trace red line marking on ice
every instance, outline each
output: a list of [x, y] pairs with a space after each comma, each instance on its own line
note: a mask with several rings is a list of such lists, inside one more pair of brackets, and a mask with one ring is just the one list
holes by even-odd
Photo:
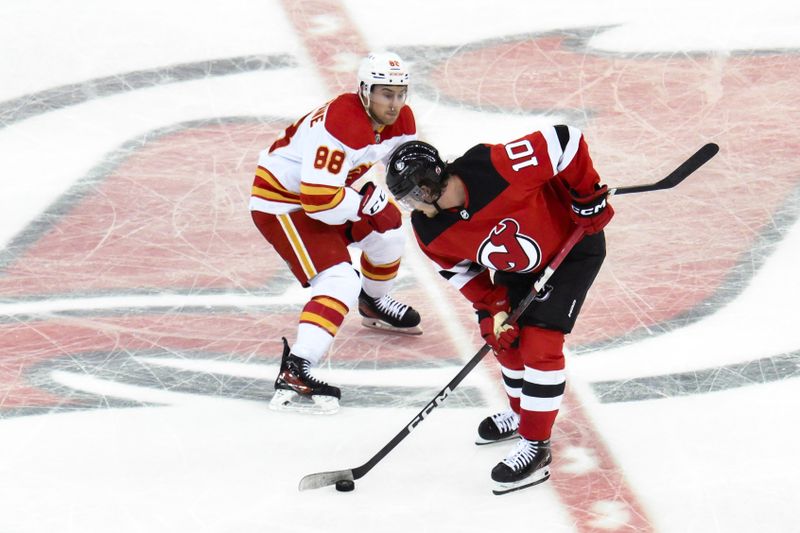
[[339, 2], [327, 0], [281, 0], [287, 15], [300, 37], [308, 53], [330, 91], [335, 94], [345, 91], [354, 91], [356, 87], [355, 74], [358, 60], [369, 52], [364, 40], [350, 19], [346, 11]]

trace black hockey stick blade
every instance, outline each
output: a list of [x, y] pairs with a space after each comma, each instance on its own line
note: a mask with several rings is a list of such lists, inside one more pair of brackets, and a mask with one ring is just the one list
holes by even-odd
[[666, 177], [655, 183], [643, 185], [623, 187], [609, 190], [610, 195], [618, 195], [668, 189], [674, 187], [683, 181], [687, 177], [697, 170], [717, 154], [719, 150], [719, 146], [714, 143], [708, 143], [701, 148], [676, 169]]

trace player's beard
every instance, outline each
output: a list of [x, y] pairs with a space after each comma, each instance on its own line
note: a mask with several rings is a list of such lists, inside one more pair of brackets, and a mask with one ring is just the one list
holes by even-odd
[[389, 116], [385, 113], [380, 117], [372, 108], [366, 108], [367, 112], [373, 122], [379, 126], [390, 126], [396, 122], [399, 117], [400, 111], [399, 108], [397, 112], [394, 116]]

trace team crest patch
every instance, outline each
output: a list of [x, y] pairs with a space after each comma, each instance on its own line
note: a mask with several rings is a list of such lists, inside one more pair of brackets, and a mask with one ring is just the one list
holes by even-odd
[[478, 251], [477, 259], [480, 264], [492, 269], [512, 272], [525, 273], [533, 271], [540, 265], [542, 258], [541, 248], [535, 240], [529, 236], [520, 233], [520, 226], [516, 220], [508, 218], [503, 220], [495, 226], [489, 235], [481, 244]]

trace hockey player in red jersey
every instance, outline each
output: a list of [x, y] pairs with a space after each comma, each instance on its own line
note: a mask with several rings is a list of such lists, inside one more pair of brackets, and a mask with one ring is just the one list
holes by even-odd
[[[601, 185], [580, 130], [562, 125], [542, 129], [505, 144], [478, 144], [450, 164], [444, 164], [434, 146], [418, 141], [405, 142], [392, 155], [387, 170], [387, 185], [397, 200], [412, 212], [412, 223], [419, 246], [437, 266], [441, 274], [472, 303], [477, 312], [480, 331], [498, 359], [510, 408], [487, 418], [479, 424], [476, 445], [488, 444], [517, 438], [517, 446], [491, 471], [495, 494], [502, 494], [540, 483], [549, 478], [551, 432], [565, 389], [564, 338], [572, 329], [588, 291], [605, 257], [604, 227], [614, 214], [607, 200], [608, 187]], [[501, 325], [511, 311], [530, 291], [538, 275], [560, 249], [577, 224], [585, 230], [585, 237], [574, 247], [515, 325]]]
[[[270, 406], [275, 409], [333, 413], [339, 408], [340, 389], [316, 379], [310, 371], [327, 352], [347, 313], [357, 304], [366, 326], [410, 334], [420, 334], [420, 316], [414, 309], [393, 299], [389, 294], [398, 272], [405, 241], [401, 227], [401, 213], [385, 191], [371, 182], [356, 190], [350, 186], [377, 162], [385, 162], [392, 150], [402, 143], [416, 138], [416, 126], [411, 108], [405, 105], [409, 82], [409, 74], [403, 61], [394, 53], [375, 53], [365, 58], [359, 67], [357, 91], [339, 96], [301, 118], [285, 130], [284, 135], [260, 153], [250, 201], [251, 214], [257, 228], [283, 259], [301, 284], [311, 288], [311, 298], [305, 305], [299, 318], [296, 339], [291, 348], [285, 338], [282, 361]], [[353, 267], [348, 248], [352, 244], [360, 249], [360, 275]]]

